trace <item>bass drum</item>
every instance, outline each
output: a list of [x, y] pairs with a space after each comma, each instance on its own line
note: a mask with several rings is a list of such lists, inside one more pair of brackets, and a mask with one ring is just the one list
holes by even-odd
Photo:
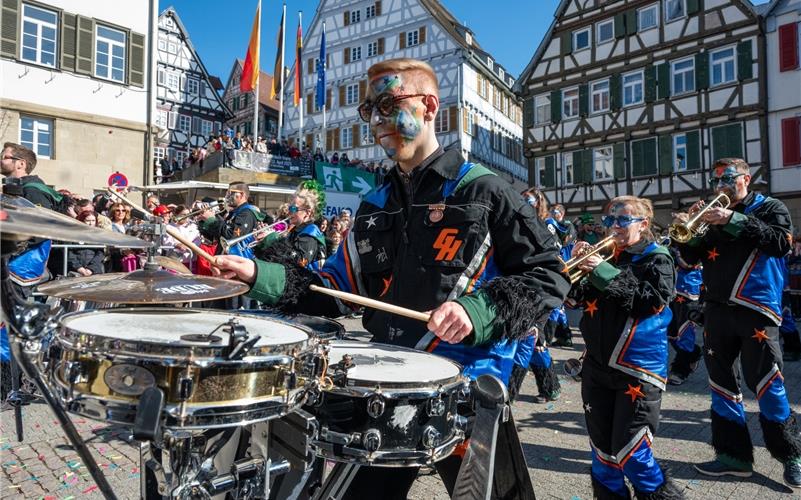
[[311, 329], [319, 340], [341, 340], [346, 338], [346, 330], [342, 324], [334, 320], [328, 318], [301, 314], [287, 314], [276, 311], [268, 310], [242, 310], [241, 313], [250, 314], [272, 318], [281, 321], [298, 324], [304, 327]]

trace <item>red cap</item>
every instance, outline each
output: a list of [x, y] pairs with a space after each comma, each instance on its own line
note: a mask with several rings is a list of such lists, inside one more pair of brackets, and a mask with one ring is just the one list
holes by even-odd
[[171, 212], [170, 208], [168, 206], [164, 205], [159, 205], [153, 209], [153, 214], [160, 217], [164, 216], [166, 214]]

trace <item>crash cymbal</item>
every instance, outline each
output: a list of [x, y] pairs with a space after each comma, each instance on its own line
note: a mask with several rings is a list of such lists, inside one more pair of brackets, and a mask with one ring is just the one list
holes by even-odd
[[177, 272], [182, 274], [186, 274], [191, 275], [191, 270], [185, 266], [182, 262], [174, 258], [163, 256], [155, 256], [154, 259], [155, 263], [165, 269]]
[[163, 270], [140, 270], [127, 273], [111, 273], [94, 276], [63, 279], [49, 282], [38, 286], [37, 290], [45, 295], [74, 300], [104, 303], [133, 304], [178, 303], [221, 299], [241, 295], [247, 292], [250, 287], [240, 282], [205, 276], [176, 274]]
[[3, 196], [0, 202], [0, 233], [3, 239], [14, 240], [25, 240], [31, 238], [41, 238], [67, 242], [130, 248], [147, 248], [149, 243], [138, 238], [104, 229], [89, 226], [70, 217], [54, 211], [32, 205], [25, 200], [7, 196]]

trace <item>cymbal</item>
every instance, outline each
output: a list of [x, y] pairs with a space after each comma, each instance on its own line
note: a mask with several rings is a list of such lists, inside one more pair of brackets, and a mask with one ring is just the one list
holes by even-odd
[[89, 226], [63, 214], [27, 203], [15, 202], [13, 197], [3, 196], [0, 205], [0, 233], [3, 239], [16, 240], [24, 240], [34, 237], [69, 242], [98, 245], [104, 245], [127, 248], [147, 248], [151, 243], [135, 237], [95, 227]]
[[154, 256], [154, 259], [157, 264], [165, 269], [177, 272], [183, 274], [191, 275], [192, 273], [190, 269], [185, 266], [182, 262], [177, 259], [165, 256]]
[[221, 299], [241, 295], [248, 291], [249, 287], [241, 282], [206, 276], [176, 274], [163, 270], [139, 270], [128, 273], [110, 273], [87, 277], [69, 278], [48, 282], [38, 286], [37, 290], [45, 295], [74, 300], [104, 303], [133, 304], [178, 303]]

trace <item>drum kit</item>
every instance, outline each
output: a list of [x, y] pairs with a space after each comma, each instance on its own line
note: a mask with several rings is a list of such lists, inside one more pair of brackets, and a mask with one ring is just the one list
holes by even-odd
[[[3, 311], [14, 357], [48, 403], [104, 496], [115, 499], [115, 494], [67, 414], [125, 427], [140, 444], [141, 498], [340, 498], [360, 466], [394, 467], [429, 466], [451, 454], [464, 441], [469, 421], [458, 410], [467, 406], [479, 414], [486, 407], [508, 416], [504, 386], [499, 382], [489, 390], [475, 390], [476, 384], [463, 376], [459, 364], [429, 353], [400, 347], [345, 339], [343, 325], [328, 319], [263, 311], [228, 311], [190, 307], [193, 302], [215, 300], [247, 293], [247, 286], [231, 280], [182, 274], [160, 268], [154, 258], [163, 228], [157, 222], [150, 232], [155, 243], [88, 227], [41, 208], [22, 206], [4, 195], [0, 212], [0, 231], [4, 240], [3, 267], [11, 255], [7, 247], [33, 237], [146, 249], [150, 257], [143, 270], [57, 280], [38, 286], [38, 292], [58, 300], [59, 308], [15, 299], [3, 282]], [[469, 457], [480, 453], [491, 483], [494, 437], [490, 443], [470, 443]], [[490, 498], [487, 485], [459, 498]]]

